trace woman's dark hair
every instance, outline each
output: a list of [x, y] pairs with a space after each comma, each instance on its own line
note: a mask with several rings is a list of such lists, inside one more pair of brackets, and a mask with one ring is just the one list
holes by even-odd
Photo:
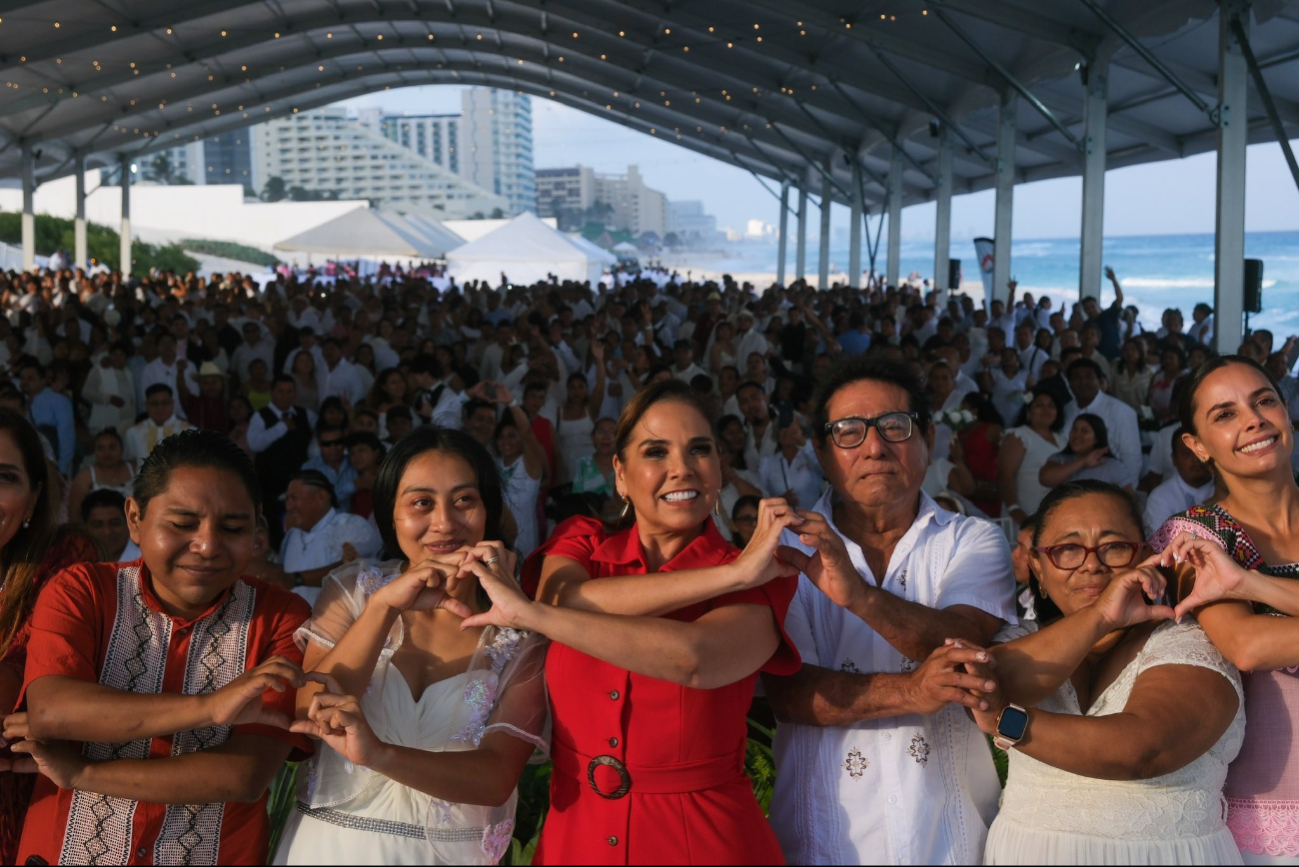
[[962, 404], [972, 410], [978, 422], [1000, 426], [1004, 426], [1004, 419], [993, 403], [990, 397], [980, 392], [971, 391], [962, 398]]
[[94, 441], [97, 441], [102, 438], [107, 437], [116, 440], [121, 447], [123, 442], [120, 432], [113, 426], [109, 426], [104, 428], [95, 434]]
[[[1075, 425], [1078, 421], [1082, 421], [1090, 426], [1094, 434], [1095, 442], [1091, 449], [1109, 448], [1108, 437], [1108, 429], [1102, 418], [1092, 413], [1084, 413], [1077, 416], [1074, 420]], [[1066, 444], [1061, 453], [1073, 455], [1072, 447], [1066, 439]]]
[[1015, 426], [1023, 426], [1028, 424], [1029, 405], [1040, 396], [1044, 394], [1051, 400], [1056, 410], [1056, 416], [1049, 429], [1053, 432], [1059, 432], [1064, 428], [1065, 408], [1058, 393], [1053, 389], [1040, 384], [1032, 389], [1033, 397], [1021, 410], [1015, 422]]
[[1181, 390], [1177, 397], [1177, 416], [1182, 427], [1188, 432], [1196, 435], [1195, 414], [1195, 398], [1200, 387], [1209, 375], [1231, 364], [1237, 364], [1249, 367], [1264, 377], [1279, 399], [1284, 405], [1285, 399], [1275, 378], [1261, 365], [1249, 358], [1237, 355], [1220, 355], [1210, 357], [1181, 379]]
[[1187, 364], [1187, 354], [1181, 345], [1176, 341], [1171, 339], [1166, 341], [1160, 346], [1161, 364], [1162, 366], [1162, 355], [1166, 353], [1171, 352], [1177, 356], [1179, 371], [1184, 371]]
[[[760, 498], [752, 495], [745, 495], [738, 498], [732, 507], [730, 517], [732, 521], [736, 520], [741, 509], [747, 507], [751, 507], [757, 510], [760, 506]], [[739, 537], [738, 533], [733, 533], [731, 541], [737, 547], [743, 548], [744, 546]]]
[[[0, 554], [0, 566], [4, 571], [4, 603], [0, 608], [0, 657], [7, 652], [30, 615], [39, 589], [36, 585], [42, 563], [54, 540], [59, 526], [59, 492], [51, 489], [52, 474], [37, 431], [25, 416], [11, 409], [0, 407], [0, 431], [8, 434], [17, 446], [31, 488], [40, 487], [40, 492], [28, 526], [20, 526]], [[22, 515], [12, 515], [9, 519], [20, 523]]]
[[495, 428], [493, 435], [493, 442], [508, 428], [513, 428], [518, 432], [518, 427], [514, 420], [512, 413], [507, 412], [502, 415]]
[[1132, 337], [1128, 337], [1123, 343], [1122, 348], [1126, 349], [1129, 344], [1133, 345], [1137, 349], [1138, 359], [1136, 363], [1134, 372], [1127, 370], [1127, 362], [1120, 356], [1117, 366], [1126, 373], [1143, 372], [1147, 369], [1146, 357], [1141, 342]]
[[341, 400], [338, 396], [331, 396], [322, 400], [318, 413], [318, 418], [322, 420], [318, 424], [318, 430], [328, 410], [335, 409], [342, 414], [345, 425], [348, 417], [346, 410]]
[[164, 492], [168, 488], [173, 470], [187, 467], [220, 469], [236, 475], [243, 484], [253, 503], [255, 511], [260, 512], [262, 497], [260, 483], [251, 458], [226, 435], [213, 431], [201, 429], [189, 429], [160, 440], [144, 461], [134, 482], [132, 494], [143, 516], [150, 500]]
[[[637, 392], [625, 406], [619, 418], [615, 435], [615, 453], [621, 461], [626, 462], [626, 451], [630, 443], [631, 435], [646, 412], [658, 403], [671, 402], [682, 404], [696, 411], [707, 423], [709, 413], [705, 405], [691, 387], [686, 383], [676, 379], [669, 379], [648, 386]], [[620, 527], [630, 526], [635, 520], [634, 510], [629, 497], [626, 515], [619, 523]]]
[[869, 354], [849, 356], [835, 364], [819, 387], [814, 398], [813, 433], [820, 445], [824, 446], [827, 436], [828, 404], [840, 390], [861, 381], [871, 381], [900, 388], [908, 395], [908, 410], [917, 414], [916, 424], [922, 436], [928, 433], [933, 420], [927, 395], [920, 380], [906, 363]]
[[394, 446], [381, 462], [372, 490], [373, 516], [384, 544], [386, 555], [390, 557], [400, 556], [401, 549], [395, 531], [393, 516], [398, 489], [403, 475], [412, 460], [427, 452], [438, 451], [458, 457], [468, 465], [477, 478], [478, 490], [486, 511], [486, 520], [483, 540], [488, 541], [503, 540], [502, 527], [504, 504], [500, 478], [492, 457], [482, 445], [463, 431], [426, 424], [414, 429]]
[[1036, 516], [1036, 524], [1033, 535], [1033, 543], [1035, 547], [1040, 546], [1043, 533], [1053, 514], [1058, 508], [1068, 501], [1093, 494], [1111, 496], [1121, 501], [1123, 505], [1122, 513], [1132, 524], [1139, 536], [1143, 536], [1143, 522], [1140, 510], [1134, 498], [1121, 488], [1113, 483], [1090, 479], [1063, 483], [1050, 490], [1039, 506]]
[[571, 386], [575, 381], [580, 383], [584, 386], [589, 387], [586, 376], [582, 371], [574, 371], [567, 376], [565, 383], [566, 387]]

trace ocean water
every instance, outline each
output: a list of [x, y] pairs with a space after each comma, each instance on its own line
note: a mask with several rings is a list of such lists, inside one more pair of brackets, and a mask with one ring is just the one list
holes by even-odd
[[[1200, 234], [1106, 237], [1102, 261], [1116, 271], [1127, 303], [1137, 305], [1144, 326], [1157, 329], [1164, 308], [1179, 307], [1189, 325], [1193, 306], [1200, 301], [1213, 305], [1214, 269], [1214, 235]], [[1250, 316], [1250, 327], [1271, 329], [1280, 338], [1299, 333], [1299, 231], [1247, 233], [1246, 257], [1263, 259], [1262, 313]], [[1025, 239], [1012, 242], [1012, 273], [1022, 291], [1052, 294], [1058, 310], [1060, 300], [1075, 301], [1078, 297], [1080, 242], [1076, 239]], [[777, 244], [748, 242], [729, 245], [725, 255], [707, 263], [709, 267], [737, 272], [776, 271]], [[905, 277], [914, 271], [927, 278], [933, 270], [933, 242], [905, 242], [901, 245], [900, 274]], [[961, 259], [964, 281], [980, 279], [972, 240], [961, 240], [952, 243], [951, 257]], [[831, 265], [839, 271], [846, 271], [849, 257], [846, 243], [831, 245]], [[809, 243], [807, 273], [817, 274], [817, 248]], [[1114, 298], [1108, 280], [1103, 280], [1101, 300], [1106, 305]], [[885, 249], [881, 249], [875, 268], [882, 273], [886, 269]], [[794, 252], [791, 245], [787, 258], [788, 272], [793, 275]], [[862, 262], [865, 269], [869, 262], [863, 244]]]

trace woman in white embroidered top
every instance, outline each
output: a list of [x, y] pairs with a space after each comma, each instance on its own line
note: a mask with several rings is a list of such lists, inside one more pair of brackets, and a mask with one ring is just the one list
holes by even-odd
[[1041, 604], [1042, 628], [1007, 627], [992, 650], [963, 649], [970, 672], [989, 678], [981, 709], [971, 712], [979, 725], [1009, 751], [1009, 773], [999, 812], [988, 832], [985, 864], [1241, 864], [1240, 853], [1225, 823], [1222, 792], [1228, 764], [1239, 752], [1245, 730], [1239, 673], [1216, 649], [1192, 617], [1173, 623], [1171, 608], [1145, 601], [1163, 596], [1164, 579], [1155, 566], [1159, 554], [1145, 561], [1141, 517], [1129, 495], [1107, 482], [1083, 481], [1058, 486], [1042, 503], [1033, 544], [1039, 593], [1064, 615], [1052, 619]]
[[496, 864], [510, 843], [519, 777], [536, 750], [548, 752], [543, 636], [494, 627], [460, 630], [462, 618], [489, 608], [471, 571], [460, 569], [469, 551], [501, 579], [514, 580], [515, 556], [499, 542], [503, 505], [500, 481], [493, 460], [483, 447], [463, 432], [421, 425], [387, 454], [375, 484], [375, 516], [387, 550], [401, 556], [383, 563], [353, 562], [328, 575], [312, 619], [299, 630], [309, 682], [298, 694], [298, 720], [292, 728], [321, 738], [317, 755], [299, 776], [298, 810], [290, 820], [275, 860], [277, 864]]

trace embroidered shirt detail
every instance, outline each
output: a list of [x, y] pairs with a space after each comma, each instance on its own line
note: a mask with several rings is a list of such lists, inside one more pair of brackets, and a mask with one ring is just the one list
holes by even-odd
[[396, 578], [401, 573], [395, 572], [391, 575], [384, 575], [381, 569], [376, 566], [369, 566], [360, 570], [357, 577], [357, 583], [364, 595], [369, 597]]
[[859, 670], [855, 664], [851, 659], [845, 659], [839, 668], [842, 672], [855, 674], [860, 673]]
[[922, 735], [917, 734], [912, 739], [908, 751], [909, 755], [913, 757], [917, 764], [923, 766], [927, 765], [928, 758], [930, 751], [930, 747]]
[[909, 673], [915, 670], [917, 666], [916, 661], [904, 656], [900, 666], [900, 673]]
[[859, 749], [853, 747], [848, 753], [845, 761], [843, 767], [850, 777], [857, 779], [861, 777], [870, 763], [862, 754]]
[[484, 673], [475, 673], [470, 676], [465, 686], [463, 698], [471, 711], [467, 724], [451, 738], [478, 746], [485, 732], [487, 722], [494, 707], [501, 672], [513, 657], [527, 633], [512, 629], [500, 629], [483, 651], [491, 661], [490, 670]]

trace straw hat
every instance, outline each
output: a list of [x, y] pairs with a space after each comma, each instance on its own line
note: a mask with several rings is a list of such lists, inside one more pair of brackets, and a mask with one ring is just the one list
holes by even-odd
[[207, 361], [202, 363], [198, 371], [198, 377], [211, 376], [224, 376], [221, 370], [212, 361]]

